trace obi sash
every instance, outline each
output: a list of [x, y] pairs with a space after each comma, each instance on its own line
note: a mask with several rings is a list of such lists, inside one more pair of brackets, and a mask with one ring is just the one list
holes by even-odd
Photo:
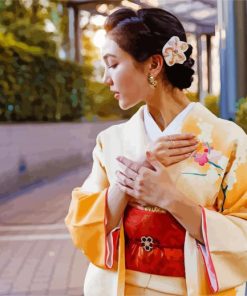
[[178, 277], [185, 277], [184, 256], [184, 252], [185, 230], [169, 212], [156, 212], [129, 206], [127, 206], [124, 217], [125, 241], [125, 259], [126, 269], [152, 274], [158, 275]]

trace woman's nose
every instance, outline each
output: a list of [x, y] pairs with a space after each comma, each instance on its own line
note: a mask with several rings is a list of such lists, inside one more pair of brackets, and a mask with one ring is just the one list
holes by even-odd
[[108, 74], [106, 70], [104, 73], [103, 79], [102, 80], [104, 84], [111, 85], [113, 84], [113, 82], [111, 78]]

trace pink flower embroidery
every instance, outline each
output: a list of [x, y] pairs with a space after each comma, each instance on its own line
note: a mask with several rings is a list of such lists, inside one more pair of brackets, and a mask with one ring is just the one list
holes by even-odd
[[221, 155], [218, 151], [214, 150], [212, 146], [211, 148], [208, 143], [206, 143], [200, 142], [193, 156], [194, 156], [195, 161], [201, 166], [203, 166], [208, 163], [209, 164], [214, 166], [220, 169], [222, 169], [220, 166], [215, 163], [215, 161], [217, 161], [220, 159]]
[[[195, 162], [199, 164], [200, 166], [204, 166], [206, 164], [215, 167], [217, 171], [219, 176], [221, 176], [224, 171], [224, 170], [217, 162], [222, 156], [222, 154], [218, 151], [213, 149], [208, 143], [204, 142], [199, 142], [198, 146], [195, 152], [192, 153], [192, 157], [194, 158]], [[207, 176], [207, 172], [200, 173], [196, 172], [184, 172], [181, 174], [192, 175]], [[208, 169], [207, 166], [206, 169]]]
[[205, 154], [196, 154], [194, 157], [196, 162], [198, 162], [200, 166], [204, 166], [208, 161], [207, 153], [203, 153]]
[[164, 57], [165, 61], [168, 66], [172, 66], [177, 63], [182, 64], [186, 61], [186, 57], [184, 53], [188, 48], [189, 47], [187, 43], [182, 41], [180, 41], [179, 37], [175, 36], [174, 36], [170, 38], [164, 46], [162, 50], [162, 53]]

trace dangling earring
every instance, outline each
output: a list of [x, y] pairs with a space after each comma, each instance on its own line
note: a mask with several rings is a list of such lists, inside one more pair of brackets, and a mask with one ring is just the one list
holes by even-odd
[[157, 86], [157, 80], [149, 73], [147, 78], [148, 82], [151, 86], [152, 88], [156, 88]]

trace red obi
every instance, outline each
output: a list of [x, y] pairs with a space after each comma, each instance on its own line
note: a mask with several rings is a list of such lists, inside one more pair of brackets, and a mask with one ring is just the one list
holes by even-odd
[[184, 250], [185, 230], [169, 212], [156, 212], [139, 209], [134, 207], [128, 206], [125, 211], [124, 219], [125, 239], [125, 251], [126, 269], [134, 270], [147, 273], [166, 276], [185, 277], [184, 260]]

